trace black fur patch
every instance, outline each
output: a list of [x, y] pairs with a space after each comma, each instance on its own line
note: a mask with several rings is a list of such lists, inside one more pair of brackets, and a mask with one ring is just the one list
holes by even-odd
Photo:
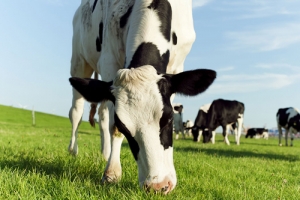
[[172, 9], [170, 3], [166, 0], [153, 0], [151, 4], [147, 7], [150, 9], [156, 10], [156, 11], [161, 22], [161, 24], [160, 29], [165, 38], [168, 42], [170, 42], [171, 32], [172, 11]]
[[[289, 108], [283, 108], [279, 109], [276, 116], [280, 119], [279, 120], [278, 122], [280, 126], [290, 129], [288, 128], [292, 127], [298, 131], [300, 131], [300, 115], [299, 113], [296, 115], [292, 117], [289, 117], [290, 114], [286, 112], [290, 109], [293, 110], [295, 109], [291, 107]], [[287, 128], [286, 126], [287, 124]]]
[[134, 7], [132, 6], [130, 7], [129, 7], [127, 11], [120, 19], [120, 28], [126, 27], [125, 26], [132, 11], [132, 7]]
[[160, 120], [160, 139], [162, 146], [163, 144], [164, 149], [169, 149], [167, 148], [172, 147], [173, 141], [172, 132], [173, 134], [173, 111], [172, 106], [170, 102], [170, 96], [172, 95], [171, 90], [170, 81], [168, 81], [169, 77], [165, 75], [165, 79], [161, 79], [158, 83], [158, 87], [160, 92], [162, 96], [163, 104], [163, 114]]
[[177, 45], [177, 36], [175, 32], [174, 31], [172, 35], [173, 45]]
[[140, 44], [132, 58], [131, 62], [128, 68], [136, 68], [145, 65], [151, 65], [160, 73], [166, 73], [166, 70], [169, 60], [170, 53], [168, 49], [161, 57], [159, 51], [156, 45], [152, 43], [144, 43]]
[[95, 0], [92, 8], [92, 11], [93, 13], [96, 6], [98, 0]]
[[132, 136], [126, 126], [122, 123], [117, 115], [117, 114], [114, 115], [115, 123], [115, 124], [120, 132], [125, 136], [128, 142], [132, 153], [136, 161], [138, 160], [139, 147], [137, 142], [136, 141]]
[[99, 27], [99, 35], [96, 40], [96, 48], [97, 52], [100, 52], [101, 51], [101, 47], [103, 39], [103, 22], [100, 22]]

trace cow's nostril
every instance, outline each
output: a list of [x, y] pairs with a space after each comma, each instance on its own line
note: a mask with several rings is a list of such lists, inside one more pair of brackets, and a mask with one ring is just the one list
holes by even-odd
[[169, 186], [166, 186], [162, 188], [161, 191], [164, 192], [168, 191]]

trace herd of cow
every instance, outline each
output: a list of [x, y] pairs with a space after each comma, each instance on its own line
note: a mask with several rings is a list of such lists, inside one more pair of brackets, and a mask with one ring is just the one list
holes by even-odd
[[[70, 83], [73, 87], [73, 97], [69, 115], [72, 126], [71, 138], [68, 150], [73, 155], [78, 155], [77, 135], [83, 112], [84, 100], [94, 103], [92, 116], [96, 111], [96, 104], [101, 103], [98, 110], [101, 141], [101, 151], [107, 163], [102, 180], [104, 182], [116, 182], [120, 180], [122, 173], [120, 158], [121, 142], [126, 138], [138, 167], [138, 178], [140, 186], [147, 191], [152, 190], [166, 194], [173, 190], [178, 182], [173, 160], [173, 111], [172, 102], [176, 93], [187, 96], [193, 96], [202, 93], [212, 84], [216, 77], [216, 72], [209, 69], [200, 69], [183, 72], [185, 59], [191, 48], [196, 36], [193, 23], [192, 10], [192, 0], [82, 0], [73, 18], [73, 33]], [[203, 135], [205, 142], [214, 141], [214, 131], [218, 126], [222, 126], [225, 142], [229, 144], [225, 128], [230, 125], [236, 132], [236, 143], [239, 144], [244, 115], [244, 105], [236, 101], [228, 101], [220, 99], [200, 110], [192, 130], [197, 141]], [[299, 120], [293, 109], [279, 110], [278, 117], [279, 125], [285, 128], [298, 128]], [[101, 75], [101, 81], [96, 79], [89, 79], [94, 72]]]
[[[203, 144], [211, 141], [214, 145], [215, 141], [215, 130], [218, 126], [222, 126], [225, 143], [229, 145], [228, 134], [230, 129], [235, 135], [235, 141], [239, 146], [239, 140], [243, 127], [246, 138], [262, 138], [269, 139], [268, 129], [264, 128], [252, 128], [246, 129], [243, 125], [244, 110], [245, 110], [244, 104], [240, 102], [221, 99], [217, 99], [212, 102], [212, 104], [208, 104], [201, 106], [196, 117], [194, 123], [191, 119], [186, 122], [182, 122], [182, 115], [183, 105], [174, 105], [174, 125], [175, 139], [179, 139], [179, 133], [180, 131], [185, 139], [185, 135], [193, 135], [193, 140], [199, 142], [202, 135], [203, 135]], [[291, 108], [280, 108], [276, 115], [277, 123], [279, 134], [279, 145], [282, 146], [281, 140], [282, 136], [282, 128], [285, 128], [285, 142], [288, 147], [288, 135], [290, 134], [291, 141], [290, 145], [293, 146], [294, 134], [300, 131], [300, 114], [295, 108], [289, 107]]]

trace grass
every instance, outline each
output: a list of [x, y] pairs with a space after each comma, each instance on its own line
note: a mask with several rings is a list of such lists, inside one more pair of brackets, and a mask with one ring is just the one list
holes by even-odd
[[295, 199], [300, 199], [300, 140], [294, 141], [294, 147], [279, 147], [277, 138], [271, 138], [267, 140], [246, 139], [242, 137], [240, 146], [233, 145], [234, 137], [230, 136], [231, 146], [225, 146], [220, 135], [217, 136], [215, 145], [210, 144], [194, 143], [191, 138], [174, 141], [174, 159], [178, 182], [177, 187], [167, 196], [157, 195], [140, 190], [137, 178], [137, 167], [126, 140], [122, 144], [121, 161], [123, 170], [122, 179], [118, 184], [101, 184], [101, 177], [106, 164], [99, 151], [100, 147], [100, 139], [98, 129], [91, 128], [87, 122], [83, 122], [80, 127], [79, 138], [79, 155], [75, 157], [70, 156], [67, 151], [71, 132], [70, 121], [66, 118], [36, 112], [36, 125], [32, 127], [31, 111], [0, 105], [0, 199], [131, 199], [225, 199]]

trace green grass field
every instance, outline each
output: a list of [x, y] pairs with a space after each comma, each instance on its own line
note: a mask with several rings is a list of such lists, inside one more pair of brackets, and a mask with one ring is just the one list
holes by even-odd
[[221, 135], [217, 136], [215, 145], [210, 144], [194, 143], [191, 138], [174, 141], [174, 159], [178, 182], [177, 187], [167, 196], [143, 192], [138, 186], [137, 167], [126, 140], [122, 144], [121, 160], [123, 171], [122, 180], [116, 184], [101, 184], [101, 177], [105, 166], [105, 162], [100, 153], [100, 140], [98, 128], [91, 128], [87, 122], [83, 122], [80, 127], [79, 138], [79, 154], [76, 158], [69, 155], [67, 149], [69, 142], [71, 130], [69, 119], [52, 115], [36, 112], [36, 125], [32, 127], [31, 111], [0, 105], [0, 199], [131, 199], [214, 199], [242, 200], [249, 199], [257, 200], [264, 199], [281, 199], [296, 200], [300, 199], [300, 140], [294, 140], [294, 147], [279, 147], [277, 138], [271, 138], [267, 140], [246, 139], [242, 136], [240, 147], [234, 144], [234, 137], [230, 136], [231, 146], [226, 146]]

